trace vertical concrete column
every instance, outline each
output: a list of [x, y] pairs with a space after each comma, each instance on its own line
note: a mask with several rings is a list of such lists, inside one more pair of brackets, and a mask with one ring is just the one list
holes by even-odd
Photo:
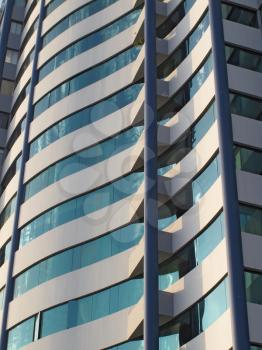
[[20, 207], [23, 202], [24, 192], [24, 180], [25, 166], [29, 153], [29, 146], [28, 139], [31, 120], [32, 120], [34, 111], [33, 104], [35, 84], [37, 84], [38, 74], [37, 69], [38, 57], [41, 46], [41, 41], [42, 23], [44, 18], [45, 6], [45, 0], [41, 0], [40, 7], [40, 11], [38, 19], [38, 24], [32, 69], [31, 80], [31, 84], [29, 94], [25, 128], [21, 159], [21, 163], [19, 175], [17, 192], [16, 203], [14, 214], [14, 221], [11, 239], [11, 246], [8, 264], [7, 278], [5, 290], [5, 295], [3, 307], [0, 344], [0, 350], [6, 350], [7, 346], [8, 334], [7, 327], [9, 303], [12, 301], [14, 288], [13, 269], [15, 254], [16, 251], [19, 247], [19, 230], [18, 228], [20, 211]]
[[158, 350], [158, 256], [158, 218], [157, 195], [157, 119], [156, 96], [156, 31], [155, 8], [155, 0], [145, 0], [145, 60], [144, 64], [145, 80], [145, 104], [144, 113], [145, 135], [144, 158], [145, 191], [144, 200], [144, 215], [145, 237], [144, 262], [144, 298], [145, 302], [144, 315], [144, 336], [145, 350]]
[[2, 78], [4, 65], [5, 59], [6, 51], [8, 40], [10, 29], [12, 13], [14, 2], [14, 0], [8, 0], [5, 5], [1, 28], [2, 29], [1, 33], [0, 42], [0, 79]]
[[234, 350], [249, 350], [249, 336], [247, 310], [244, 277], [244, 272], [242, 246], [239, 209], [234, 155], [233, 148], [233, 137], [228, 85], [227, 68], [225, 54], [222, 13], [220, 0], [209, 0], [209, 9], [214, 69], [216, 96], [217, 118], [219, 137], [219, 148], [221, 163], [221, 173], [223, 197], [223, 202], [225, 222], [225, 235], [227, 247], [228, 278], [229, 292], [229, 300], [231, 312], [232, 327], [233, 347]]

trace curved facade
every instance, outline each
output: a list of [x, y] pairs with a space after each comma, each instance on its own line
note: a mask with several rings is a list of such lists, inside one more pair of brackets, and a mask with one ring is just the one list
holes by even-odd
[[[145, 5], [143, 0], [16, 0], [10, 5], [24, 17], [17, 63], [13, 63], [16, 73], [1, 173], [0, 218], [0, 300], [2, 325], [1, 350], [57, 350], [88, 349], [141, 350], [145, 348], [143, 340], [144, 305], [149, 295], [144, 293], [143, 266], [145, 251], [144, 201], [146, 196], [144, 170], [146, 159], [144, 155], [145, 140], [144, 111], [147, 85], [144, 75], [144, 62], [148, 59], [144, 36], [145, 18]], [[257, 0], [221, 1], [221, 22], [224, 32], [217, 35], [213, 0], [170, 0], [156, 2], [156, 64], [157, 140], [158, 144], [157, 171], [158, 214], [159, 350], [179, 349], [210, 350], [247, 349], [245, 340], [252, 350], [262, 349], [260, 326], [262, 317], [262, 262], [261, 255], [262, 237], [261, 184], [262, 165], [261, 121], [262, 115], [261, 2]], [[239, 347], [238, 317], [244, 306], [241, 327], [246, 327], [243, 348]], [[218, 59], [219, 39], [225, 49], [224, 70]], [[3, 14], [5, 26], [11, 26], [14, 20], [5, 10]], [[223, 75], [229, 83], [223, 86]]]

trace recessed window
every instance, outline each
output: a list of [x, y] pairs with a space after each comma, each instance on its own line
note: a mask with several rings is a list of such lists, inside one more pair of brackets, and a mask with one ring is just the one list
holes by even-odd
[[18, 52], [13, 50], [8, 49], [6, 52], [5, 62], [13, 64], [16, 64], [18, 60]]
[[17, 22], [11, 22], [10, 32], [14, 34], [20, 35], [22, 31], [22, 24]]
[[14, 82], [12, 81], [6, 80], [2, 80], [1, 89], [0, 88], [0, 93], [7, 96], [11, 96], [13, 92], [14, 88]]

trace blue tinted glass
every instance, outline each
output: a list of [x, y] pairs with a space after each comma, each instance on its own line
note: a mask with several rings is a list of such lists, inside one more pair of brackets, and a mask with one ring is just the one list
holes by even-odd
[[30, 148], [30, 157], [34, 156], [37, 153], [58, 139], [80, 128], [104, 117], [122, 108], [132, 102], [136, 99], [143, 85], [141, 84], [135, 84], [119, 92], [108, 99], [105, 100], [74, 114], [59, 122], [41, 135], [37, 139], [31, 143]]
[[45, 170], [26, 184], [25, 193], [25, 200], [26, 200], [46, 187], [63, 178], [74, 173], [84, 169], [106, 159], [132, 145], [135, 144], [142, 133], [144, 127], [135, 127], [128, 130], [103, 142], [73, 155], [58, 162]]
[[204, 300], [199, 303], [199, 312], [201, 324], [200, 323], [201, 331], [205, 331], [209, 326], [225, 312], [228, 306], [227, 299], [227, 290], [226, 283], [228, 283], [224, 280], [218, 287], [207, 296]]
[[184, 85], [164, 106], [159, 109], [158, 114], [158, 119], [161, 124], [165, 124], [169, 120], [179, 111], [183, 108], [188, 101], [192, 98], [203, 84], [211, 72], [213, 67], [212, 54], [209, 54], [199, 69], [190, 80], [186, 83]]
[[143, 294], [143, 279], [133, 279], [107, 289], [92, 295], [75, 300], [70, 301], [67, 303], [43, 312], [41, 316], [41, 324], [40, 337], [44, 337], [51, 334], [100, 318], [112, 313], [122, 310], [122, 309], [133, 305], [139, 301]]
[[143, 340], [137, 340], [135, 341], [131, 341], [127, 343], [122, 344], [111, 348], [107, 350], [143, 350], [144, 348], [144, 344]]
[[222, 240], [224, 236], [224, 218], [222, 213], [200, 236], [195, 240], [195, 246], [197, 263], [200, 264], [213, 250]]
[[262, 212], [261, 208], [249, 206], [240, 205], [240, 217], [241, 231], [258, 235], [262, 235]]
[[104, 8], [116, 2], [118, 0], [95, 0], [90, 3], [82, 7], [64, 19], [53, 27], [43, 38], [43, 47], [46, 45], [56, 37], [70, 27], [88, 17], [100, 11]]
[[55, 333], [68, 328], [68, 303], [67, 303], [46, 311], [42, 313], [41, 323], [40, 336], [40, 337], [44, 337], [51, 334]]
[[32, 342], [33, 341], [34, 333], [35, 317], [31, 317], [33, 318], [28, 319], [9, 331], [8, 334], [8, 341], [7, 350], [15, 350], [20, 348]]
[[15, 278], [14, 298], [21, 295], [32, 288], [51, 279], [64, 274], [89, 265], [106, 258], [124, 251], [136, 245], [142, 238], [144, 230], [144, 223], [138, 223], [136, 224], [132, 224], [115, 231], [105, 236], [59, 253], [41, 262], [30, 268]]
[[192, 184], [193, 200], [196, 204], [199, 200], [208, 190], [213, 184], [218, 177], [220, 173], [219, 161], [217, 156], [211, 163], [193, 182]]
[[204, 17], [200, 21], [196, 28], [193, 29], [193, 31], [179, 46], [169, 57], [169, 58], [160, 65], [158, 69], [158, 77], [161, 78], [167, 77], [171, 72], [173, 72], [199, 42], [209, 25], [209, 16], [207, 12]]
[[16, 202], [16, 194], [8, 203], [2, 212], [1, 211], [0, 218], [0, 228], [2, 228], [5, 223], [8, 219], [13, 213], [15, 208]]
[[163, 290], [167, 288], [174, 283], [179, 279], [187, 274], [205, 259], [216, 247], [220, 243], [224, 237], [223, 214], [220, 214], [218, 218], [212, 223], [194, 240], [188, 243], [183, 249], [178, 252], [171, 258], [166, 262], [161, 265], [159, 271], [159, 289]]
[[262, 274], [258, 273], [250, 272], [245, 272], [245, 278], [246, 294], [247, 300], [248, 302], [262, 305]]
[[68, 201], [48, 211], [34, 220], [23, 228], [20, 233], [20, 246], [23, 246], [38, 236], [51, 229], [102, 208], [136, 192], [142, 183], [144, 177], [144, 173], [136, 172], [138, 173], [133, 173], [99, 189]]
[[112, 24], [80, 40], [72, 45], [68, 47], [53, 58], [49, 61], [40, 69], [39, 74], [39, 80], [43, 79], [47, 75], [51, 72], [56, 69], [62, 64], [76, 56], [96, 46], [123, 31], [134, 24], [137, 20], [141, 10], [136, 10], [131, 13], [119, 19]]
[[60, 85], [45, 96], [36, 103], [34, 109], [34, 117], [36, 117], [50, 107], [65, 97], [97, 81], [106, 77], [127, 65], [134, 61], [137, 57], [140, 51], [141, 47], [139, 46], [135, 46], [117, 55], [108, 61], [85, 71], [77, 76]]
[[207, 132], [213, 124], [215, 120], [215, 106], [213, 103], [212, 105], [199, 121], [196, 124], [193, 128], [192, 131], [192, 147], [195, 147]]
[[5, 289], [3, 288], [4, 289], [0, 290], [0, 310], [2, 310], [3, 306], [5, 293]]

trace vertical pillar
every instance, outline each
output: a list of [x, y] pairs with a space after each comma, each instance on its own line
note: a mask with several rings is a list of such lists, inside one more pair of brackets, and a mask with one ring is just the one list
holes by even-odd
[[13, 269], [15, 254], [16, 251], [19, 247], [19, 231], [18, 227], [19, 223], [20, 207], [23, 203], [24, 189], [24, 182], [25, 164], [28, 159], [29, 149], [29, 145], [28, 141], [30, 125], [34, 112], [33, 103], [35, 86], [37, 83], [37, 65], [39, 52], [41, 48], [41, 41], [42, 23], [44, 18], [45, 0], [41, 0], [40, 4], [40, 8], [36, 38], [35, 49], [32, 68], [31, 80], [31, 84], [29, 92], [28, 103], [24, 136], [21, 158], [21, 163], [19, 175], [17, 193], [13, 227], [11, 239], [11, 244], [10, 255], [8, 263], [7, 280], [6, 282], [5, 293], [2, 316], [1, 335], [0, 342], [0, 350], [6, 350], [7, 346], [8, 336], [7, 325], [9, 304], [12, 300], [13, 296], [14, 283], [13, 274]]
[[144, 336], [145, 350], [158, 350], [158, 293], [158, 218], [157, 195], [157, 118], [156, 95], [156, 31], [155, 8], [155, 0], [145, 0], [145, 60], [144, 64], [145, 80], [145, 102], [144, 113], [145, 135], [144, 158], [145, 193], [144, 200], [144, 215], [145, 237], [144, 264], [144, 298], [145, 302], [144, 315]]
[[236, 174], [233, 147], [233, 136], [228, 83], [226, 59], [225, 58], [225, 50], [221, 4], [221, 0], [209, 0], [209, 9], [212, 44], [215, 82], [218, 130], [219, 134], [219, 148], [221, 163], [221, 174], [223, 197], [225, 224], [225, 235], [227, 247], [229, 298], [231, 313], [232, 328], [233, 350], [249, 350], [249, 335], [246, 298], [244, 278], [244, 271], [242, 247], [239, 209], [236, 178]]
[[0, 40], [0, 79], [2, 79], [4, 65], [5, 59], [6, 51], [8, 40], [10, 29], [11, 20], [13, 7], [14, 4], [14, 0], [8, 0], [5, 5], [1, 28], [2, 30]]

